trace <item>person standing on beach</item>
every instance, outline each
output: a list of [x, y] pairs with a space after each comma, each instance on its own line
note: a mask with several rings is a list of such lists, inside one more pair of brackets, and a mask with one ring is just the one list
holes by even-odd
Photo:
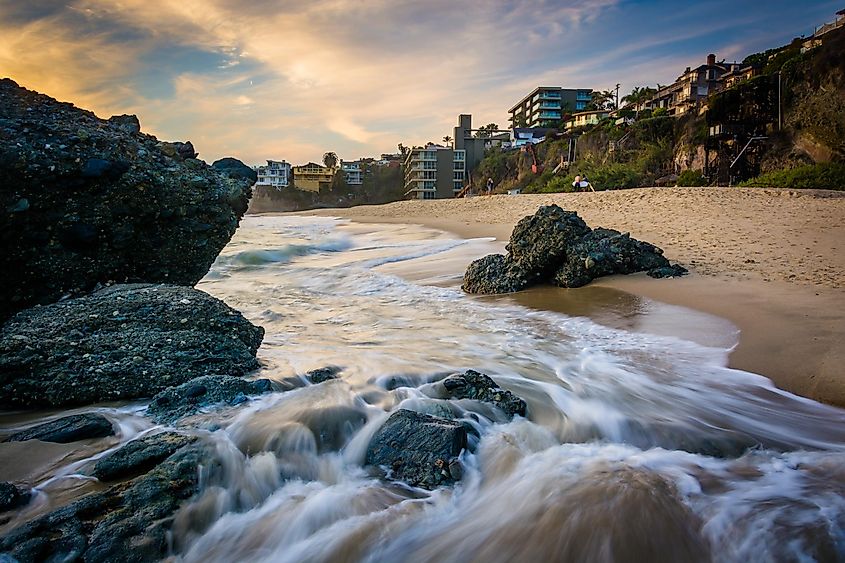
[[486, 189], [487, 195], [491, 195], [493, 186], [493, 180], [492, 178], [488, 178], [486, 186]]

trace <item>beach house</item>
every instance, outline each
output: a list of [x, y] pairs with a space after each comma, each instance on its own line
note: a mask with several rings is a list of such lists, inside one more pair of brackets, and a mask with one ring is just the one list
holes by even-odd
[[715, 54], [709, 54], [706, 59], [706, 63], [695, 68], [687, 67], [673, 84], [659, 88], [657, 93], [644, 105], [648, 109], [665, 108], [669, 115], [680, 115], [688, 112], [698, 107], [699, 103], [709, 95], [722, 89], [723, 85], [720, 81], [722, 76], [733, 71], [738, 70], [743, 66], [739, 63], [729, 63], [722, 61], [717, 63]]
[[271, 187], [279, 190], [289, 186], [291, 175], [291, 165], [283, 160], [279, 161], [267, 160], [267, 165], [262, 165], [255, 167], [257, 175], [256, 187]]
[[344, 174], [347, 186], [356, 187], [363, 185], [363, 173], [361, 161], [341, 161], [341, 169]]
[[294, 184], [297, 189], [306, 191], [317, 192], [330, 187], [335, 174], [337, 170], [335, 167], [327, 167], [311, 162], [304, 165], [292, 167]]
[[557, 127], [566, 114], [584, 110], [591, 101], [592, 89], [570, 89], [561, 87], [539, 86], [514, 105], [509, 111], [510, 116], [509, 120], [511, 128]]
[[570, 131], [573, 129], [590, 125], [597, 125], [601, 120], [610, 116], [610, 112], [607, 110], [595, 110], [591, 111], [585, 111], [572, 114], [571, 119], [566, 122], [566, 132]]

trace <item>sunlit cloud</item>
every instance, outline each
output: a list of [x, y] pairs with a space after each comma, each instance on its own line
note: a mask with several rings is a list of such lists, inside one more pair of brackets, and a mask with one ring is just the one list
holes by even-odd
[[751, 50], [773, 46], [805, 31], [837, 10], [832, 1], [793, 6], [784, 0], [773, 0], [766, 9], [721, 2], [684, 4], [622, 0], [427, 0], [316, 0], [311, 2], [211, 0], [45, 0], [32, 7], [22, 2], [0, 0], [0, 72], [25, 86], [90, 109], [105, 117], [114, 113], [137, 112], [145, 131], [167, 139], [192, 141], [207, 161], [231, 154], [253, 164], [272, 157], [297, 162], [317, 160], [329, 149], [346, 159], [395, 151], [397, 143], [419, 144], [448, 135], [459, 113], [472, 113], [476, 124], [507, 122], [507, 109], [529, 90], [541, 84], [608, 89], [621, 82], [622, 95], [636, 85], [666, 83], [713, 51], [727, 58], [741, 58]]

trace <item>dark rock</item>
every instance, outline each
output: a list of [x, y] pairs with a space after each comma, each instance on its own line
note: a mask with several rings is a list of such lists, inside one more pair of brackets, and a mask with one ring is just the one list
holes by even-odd
[[[196, 153], [190, 143], [173, 143], [164, 148], [155, 137], [139, 133], [140, 126], [135, 116], [117, 116], [105, 121], [89, 112], [20, 87], [8, 78], [0, 80], [0, 269], [4, 276], [0, 288], [0, 322], [26, 307], [54, 302], [68, 294], [77, 295], [93, 290], [98, 284], [137, 282], [193, 285], [202, 278], [234, 232], [249, 202], [251, 181], [232, 178], [195, 159]], [[209, 229], [196, 231], [195, 224], [211, 225]]]
[[311, 431], [315, 438], [318, 453], [338, 450], [344, 446], [355, 433], [367, 423], [366, 413], [359, 409], [340, 405], [324, 408], [310, 409], [302, 413], [296, 420], [305, 426]]
[[465, 427], [459, 422], [440, 418], [404, 409], [399, 409], [391, 415], [370, 441], [366, 455], [366, 464], [387, 467], [389, 477], [407, 482], [413, 485], [429, 489], [453, 483], [458, 477], [450, 471], [450, 466], [467, 444], [467, 433]]
[[224, 173], [233, 178], [240, 179], [245, 179], [249, 180], [253, 183], [257, 181], [257, 172], [236, 158], [228, 157], [217, 160], [212, 163], [212, 167]]
[[98, 461], [93, 469], [93, 475], [102, 481], [110, 481], [140, 474], [147, 471], [183, 447], [196, 441], [196, 437], [172, 432], [164, 432], [131, 441], [119, 449]]
[[265, 332], [219, 300], [203, 292], [186, 287], [137, 284], [112, 286], [89, 295], [23, 311], [0, 327], [0, 401], [7, 404], [53, 406], [87, 404], [109, 400], [144, 398], [202, 375], [219, 374], [241, 376], [259, 367], [255, 355]]
[[533, 273], [539, 278], [548, 277], [559, 265], [566, 256], [567, 249], [581, 238], [589, 233], [590, 229], [582, 219], [574, 212], [566, 211], [556, 205], [540, 206], [534, 215], [525, 217], [518, 222], [511, 235], [509, 243], [506, 247], [510, 261], [520, 266], [524, 271]]
[[681, 275], [687, 271], [680, 266], [670, 264], [659, 248], [646, 242], [639, 241], [615, 230], [599, 228], [592, 230], [573, 212], [566, 211], [555, 205], [540, 207], [536, 214], [524, 218], [516, 225], [507, 248], [507, 256], [489, 255], [470, 264], [465, 273], [462, 289], [471, 293], [504, 293], [522, 290], [535, 283], [549, 281], [563, 287], [580, 287], [600, 276], [648, 271], [654, 277]]
[[147, 414], [160, 422], [171, 422], [180, 418], [197, 413], [204, 407], [220, 403], [234, 405], [242, 403], [247, 395], [256, 395], [272, 391], [272, 383], [267, 379], [249, 381], [235, 377], [224, 375], [212, 375], [199, 377], [183, 384], [162, 391], [155, 396], [148, 407]]
[[15, 509], [24, 506], [29, 502], [32, 492], [28, 489], [18, 487], [11, 483], [7, 482], [0, 482], [0, 513]]
[[457, 399], [471, 399], [493, 404], [504, 412], [511, 418], [516, 415], [525, 416], [526, 412], [526, 402], [507, 390], [502, 389], [488, 376], [473, 370], [469, 370], [463, 374], [458, 374], [447, 377], [442, 383], [449, 397]]
[[202, 446], [194, 445], [179, 450], [148, 473], [131, 481], [113, 486], [104, 492], [91, 494], [15, 529], [0, 540], [0, 551], [20, 561], [75, 561], [98, 562], [122, 561], [132, 563], [137, 562], [158, 561], [166, 557], [168, 550], [168, 534], [174, 513], [182, 503], [198, 492], [199, 464], [209, 465], [208, 454]]
[[67, 443], [82, 440], [110, 436], [115, 434], [112, 423], [101, 415], [90, 413], [62, 417], [56, 420], [41, 424], [10, 436], [5, 441], [10, 442], [32, 440], [59, 443]]
[[337, 379], [337, 374], [341, 372], [343, 368], [335, 366], [327, 366], [329, 367], [320, 368], [310, 371], [305, 374], [306, 378], [313, 384], [318, 384], [330, 380]]
[[648, 270], [647, 275], [654, 278], [678, 277], [688, 273], [687, 269], [677, 264], [659, 267]]

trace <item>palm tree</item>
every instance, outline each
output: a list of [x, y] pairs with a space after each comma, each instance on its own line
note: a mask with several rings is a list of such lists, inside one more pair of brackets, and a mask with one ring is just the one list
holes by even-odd
[[449, 135], [442, 137], [443, 142], [447, 144], [448, 145], [452, 140], [451, 136], [447, 136]]
[[329, 168], [333, 168], [337, 165], [338, 159], [336, 152], [326, 152], [323, 156], [323, 162], [325, 166]]
[[649, 87], [634, 87], [631, 93], [622, 98], [622, 102], [627, 102], [635, 105], [635, 118], [638, 118], [638, 116], [641, 106], [652, 98], [657, 93], [656, 89]]

